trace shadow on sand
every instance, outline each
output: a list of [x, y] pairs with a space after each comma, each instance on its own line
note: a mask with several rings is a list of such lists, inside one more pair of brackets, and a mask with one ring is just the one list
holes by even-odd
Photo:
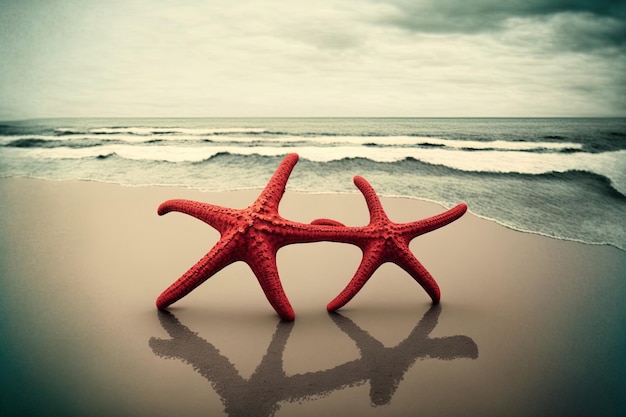
[[150, 338], [149, 345], [156, 356], [171, 359], [178, 359], [190, 365], [211, 384], [221, 399], [228, 416], [271, 416], [280, 408], [280, 402], [295, 402], [326, 395], [336, 390], [370, 381], [370, 398], [373, 405], [380, 405], [389, 403], [405, 374], [417, 359], [425, 358], [449, 360], [465, 358], [477, 359], [479, 349], [472, 339], [466, 336], [455, 336], [436, 338], [427, 337], [436, 327], [442, 306], [436, 305], [429, 309], [407, 337], [395, 347], [386, 347], [346, 317], [333, 312], [330, 316], [339, 329], [355, 342], [360, 352], [360, 358], [342, 364], [331, 369], [288, 376], [283, 369], [283, 354], [294, 323], [279, 321], [266, 353], [250, 378], [246, 380], [240, 376], [233, 364], [218, 349], [185, 326], [171, 312], [159, 311], [158, 316], [161, 324], [171, 339]]

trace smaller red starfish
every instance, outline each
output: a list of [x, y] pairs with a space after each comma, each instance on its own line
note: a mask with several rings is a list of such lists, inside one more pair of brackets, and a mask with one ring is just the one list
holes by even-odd
[[334, 311], [342, 307], [356, 295], [373, 274], [383, 263], [390, 262], [395, 263], [406, 271], [422, 286], [432, 299], [434, 305], [440, 301], [440, 290], [435, 280], [427, 270], [410, 251], [409, 244], [413, 238], [444, 226], [460, 218], [467, 211], [467, 205], [462, 203], [447, 211], [436, 216], [413, 222], [400, 224], [392, 222], [387, 216], [373, 187], [363, 177], [355, 176], [354, 183], [363, 194], [370, 214], [370, 223], [365, 227], [349, 228], [334, 220], [326, 219], [313, 220], [312, 224], [333, 226], [350, 231], [350, 241], [345, 241], [360, 247], [363, 253], [362, 260], [354, 276], [344, 290], [327, 305], [327, 311]]

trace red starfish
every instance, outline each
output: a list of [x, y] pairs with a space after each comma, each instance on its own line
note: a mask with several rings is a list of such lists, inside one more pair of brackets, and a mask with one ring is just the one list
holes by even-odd
[[264, 189], [254, 203], [245, 209], [234, 209], [186, 200], [170, 200], [160, 204], [157, 214], [162, 215], [172, 211], [179, 211], [200, 219], [218, 230], [222, 236], [210, 251], [158, 297], [156, 304], [159, 309], [163, 309], [183, 297], [223, 268], [237, 261], [244, 261], [250, 266], [270, 303], [282, 319], [292, 321], [295, 317], [294, 311], [282, 288], [276, 264], [276, 253], [280, 247], [291, 244], [326, 240], [339, 232], [337, 228], [325, 226], [313, 226], [284, 219], [278, 213], [278, 207], [285, 190], [285, 186], [293, 168], [298, 160], [298, 154], [290, 154], [282, 162]]
[[408, 244], [413, 237], [435, 229], [456, 220], [465, 212], [466, 206], [462, 204], [438, 216], [412, 223], [398, 224], [389, 221], [375, 192], [366, 180], [356, 176], [354, 182], [364, 195], [370, 212], [370, 224], [363, 227], [347, 227], [336, 221], [325, 219], [317, 220], [308, 225], [284, 219], [277, 212], [288, 179], [298, 159], [298, 154], [290, 154], [283, 161], [255, 202], [245, 209], [234, 209], [186, 200], [170, 200], [161, 204], [158, 209], [159, 216], [174, 211], [186, 213], [205, 222], [218, 230], [222, 236], [210, 251], [158, 297], [156, 304], [159, 309], [163, 309], [185, 296], [203, 282], [228, 265], [237, 261], [245, 261], [255, 274], [268, 300], [281, 318], [290, 321], [294, 320], [295, 315], [281, 285], [276, 263], [276, 252], [283, 246], [296, 243], [327, 241], [356, 244], [363, 250], [364, 256], [358, 271], [346, 289], [327, 306], [330, 311], [339, 308], [352, 298], [381, 264], [388, 261], [396, 263], [405, 269], [424, 287], [435, 303], [439, 302], [439, 289], [435, 281], [409, 250]]
[[434, 305], [440, 301], [440, 289], [432, 276], [410, 251], [409, 244], [413, 238], [429, 232], [448, 224], [459, 218], [466, 212], [467, 208], [466, 204], [460, 204], [441, 214], [415, 222], [399, 224], [393, 222], [388, 218], [374, 189], [364, 177], [354, 176], [354, 182], [364, 196], [370, 213], [370, 222], [366, 227], [348, 228], [336, 221], [328, 219], [316, 219], [311, 224], [320, 225], [329, 225], [349, 230], [350, 240], [345, 242], [359, 246], [363, 252], [362, 261], [356, 273], [344, 290], [327, 305], [327, 311], [334, 311], [342, 307], [354, 297], [369, 279], [379, 266], [387, 262], [395, 263], [406, 271], [422, 286], [432, 299]]

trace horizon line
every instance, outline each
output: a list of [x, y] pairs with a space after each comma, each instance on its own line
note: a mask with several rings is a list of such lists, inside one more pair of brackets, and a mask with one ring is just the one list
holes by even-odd
[[626, 115], [622, 116], [52, 116], [30, 117], [11, 119], [0, 119], [0, 123], [60, 119], [625, 119]]

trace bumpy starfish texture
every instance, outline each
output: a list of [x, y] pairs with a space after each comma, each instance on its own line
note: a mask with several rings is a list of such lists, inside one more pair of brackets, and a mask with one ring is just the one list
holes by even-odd
[[378, 268], [378, 267], [387, 262], [395, 263], [411, 275], [425, 290], [436, 305], [440, 299], [440, 290], [435, 280], [427, 270], [410, 251], [409, 244], [413, 238], [429, 232], [448, 224], [459, 218], [466, 212], [467, 208], [466, 204], [460, 204], [445, 212], [429, 218], [414, 222], [401, 224], [392, 222], [387, 216], [373, 187], [363, 177], [355, 176], [354, 182], [364, 196], [370, 213], [370, 221], [367, 226], [358, 228], [347, 228], [337, 221], [329, 219], [319, 219], [312, 221], [313, 225], [327, 225], [350, 230], [350, 242], [360, 247], [363, 253], [362, 261], [356, 273], [344, 290], [327, 305], [327, 311], [334, 311], [342, 307], [355, 296]]
[[205, 222], [221, 232], [220, 238], [210, 251], [159, 296], [156, 302], [157, 308], [164, 309], [183, 297], [223, 268], [237, 261], [242, 261], [248, 264], [255, 275], [271, 305], [282, 319], [292, 321], [295, 317], [293, 309], [284, 292], [277, 269], [276, 254], [280, 247], [295, 243], [315, 242], [329, 239], [342, 231], [337, 228], [325, 226], [313, 226], [284, 219], [278, 213], [278, 207], [285, 190], [286, 183], [298, 159], [298, 154], [290, 154], [283, 160], [265, 188], [253, 204], [244, 209], [234, 209], [186, 200], [170, 200], [160, 204], [157, 214], [161, 215], [174, 211], [185, 213]]
[[335, 220], [319, 219], [307, 225], [285, 219], [278, 214], [279, 203], [284, 193], [287, 181], [298, 159], [298, 154], [290, 154], [283, 161], [255, 202], [245, 209], [233, 209], [187, 200], [168, 200], [158, 207], [159, 216], [174, 211], [192, 215], [220, 231], [220, 238], [210, 251], [159, 296], [156, 303], [158, 309], [164, 309], [183, 297], [223, 268], [237, 261], [242, 261], [248, 264], [257, 278], [268, 300], [280, 317], [288, 321], [294, 320], [295, 314], [282, 288], [276, 264], [276, 252], [283, 246], [296, 243], [327, 241], [355, 244], [363, 250], [363, 259], [355, 275], [348, 285], [327, 307], [329, 311], [336, 310], [352, 299], [378, 267], [386, 262], [394, 262], [404, 269], [425, 288], [434, 303], [439, 302], [440, 295], [438, 286], [432, 277], [409, 250], [408, 245], [413, 238], [452, 222], [464, 214], [467, 208], [463, 203], [446, 212], [428, 219], [404, 224], [395, 224], [388, 219], [374, 190], [364, 178], [358, 176], [353, 180], [364, 196], [370, 212], [370, 224], [362, 227], [347, 227]]

